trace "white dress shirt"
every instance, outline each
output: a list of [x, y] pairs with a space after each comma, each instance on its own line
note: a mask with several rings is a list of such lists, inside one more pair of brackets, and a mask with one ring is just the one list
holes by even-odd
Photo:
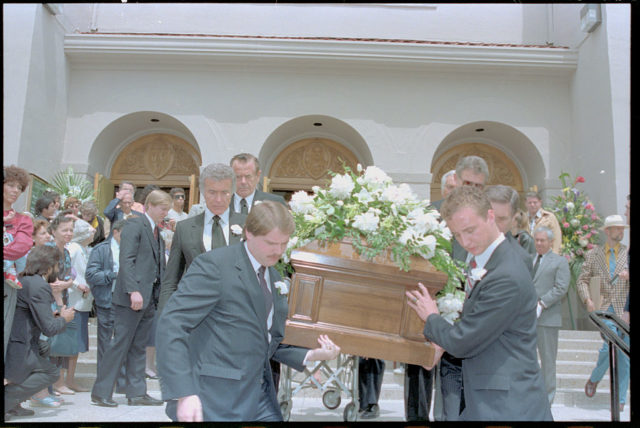
[[[255, 259], [249, 250], [246, 241], [244, 245], [248, 255], [257, 278], [259, 284], [258, 271], [262, 265]], [[267, 327], [269, 343], [271, 340], [270, 329], [272, 325], [272, 321], [274, 310], [274, 305], [272, 305], [271, 309], [268, 315], [267, 322]], [[271, 292], [269, 271], [268, 267], [265, 270], [265, 279], [269, 292]], [[260, 285], [260, 289], [262, 292], [262, 288]]]
[[476, 256], [471, 255], [473, 254], [468, 253], [467, 258], [467, 264], [471, 259], [471, 258], [475, 257], [476, 269], [484, 269], [484, 267], [494, 251], [501, 242], [505, 240], [505, 237], [503, 233], [500, 233], [498, 237], [480, 254]]
[[[238, 213], [242, 212], [241, 211], [241, 201], [243, 198], [236, 193], [234, 195], [234, 211]], [[244, 198], [247, 202], [248, 212], [250, 212], [252, 205], [253, 200], [255, 196], [255, 189], [253, 193], [248, 196]]]

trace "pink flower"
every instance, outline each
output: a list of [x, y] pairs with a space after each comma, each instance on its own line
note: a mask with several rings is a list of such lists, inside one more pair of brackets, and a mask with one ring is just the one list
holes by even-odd
[[569, 228], [570, 226], [568, 222], [564, 222], [563, 225], [564, 228]]
[[589, 233], [586, 235], [585, 236], [586, 239], [590, 239], [592, 235], [593, 234]]
[[582, 235], [583, 232], [579, 230], [578, 229], [575, 233], [575, 235], [579, 235], [578, 236]]
[[594, 221], [598, 219], [598, 217], [595, 213], [591, 215], [591, 219]]
[[590, 243], [588, 243], [587, 248], [588, 249], [590, 250], [591, 249], [595, 246], [594, 245]]
[[594, 210], [594, 206], [590, 203], [588, 203], [585, 207], [586, 210]]
[[587, 225], [583, 225], [583, 230], [587, 231], [589, 228], [589, 226]]
[[579, 175], [576, 179], [575, 183], [584, 183], [585, 181], [584, 177], [580, 176]]

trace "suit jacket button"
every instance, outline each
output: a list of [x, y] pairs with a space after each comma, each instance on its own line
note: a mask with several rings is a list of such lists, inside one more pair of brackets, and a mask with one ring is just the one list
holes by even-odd
[[264, 379], [262, 376], [259, 380], [259, 384], [262, 385], [264, 383]]

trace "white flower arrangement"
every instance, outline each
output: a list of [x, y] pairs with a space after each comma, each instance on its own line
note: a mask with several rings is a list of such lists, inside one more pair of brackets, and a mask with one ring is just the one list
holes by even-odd
[[230, 230], [232, 234], [237, 235], [241, 235], [242, 233], [242, 228], [241, 226], [237, 224], [234, 224], [230, 226]]
[[60, 202], [62, 206], [68, 197], [75, 197], [82, 203], [94, 199], [93, 184], [87, 179], [81, 175], [75, 173], [72, 167], [68, 167], [67, 169], [57, 172], [53, 178], [52, 177], [51, 185], [47, 190], [52, 190], [60, 194]]
[[452, 324], [459, 319], [463, 307], [465, 295], [461, 290], [456, 290], [452, 293], [448, 293], [442, 296], [437, 299], [437, 305], [441, 316], [448, 322]]
[[287, 295], [289, 292], [289, 286], [287, 282], [285, 281], [276, 281], [274, 284], [280, 295]]
[[289, 263], [291, 251], [305, 245], [315, 239], [322, 241], [335, 242], [350, 238], [355, 251], [370, 260], [388, 248], [392, 259], [403, 271], [410, 271], [410, 256], [420, 256], [430, 261], [435, 268], [449, 275], [449, 281], [441, 293], [453, 293], [465, 276], [460, 263], [451, 259], [451, 233], [437, 211], [429, 206], [429, 201], [419, 199], [407, 184], [394, 185], [390, 177], [382, 169], [372, 166], [363, 169], [359, 164], [356, 172], [345, 166], [345, 174], [330, 173], [333, 177], [327, 189], [314, 186], [312, 195], [302, 191], [292, 194], [290, 205], [296, 224], [296, 230], [285, 252], [284, 262]]

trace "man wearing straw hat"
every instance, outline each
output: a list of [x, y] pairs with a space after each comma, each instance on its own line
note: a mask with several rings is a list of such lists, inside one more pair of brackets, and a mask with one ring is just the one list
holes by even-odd
[[[596, 305], [590, 296], [589, 285], [591, 279], [596, 279], [600, 292], [601, 300], [599, 306], [599, 310], [615, 313], [619, 318], [623, 315], [626, 299], [629, 289], [629, 280], [620, 278], [620, 273], [626, 269], [627, 253], [627, 247], [620, 242], [624, 236], [624, 231], [628, 226], [621, 215], [609, 215], [605, 220], [603, 228], [606, 238], [605, 244], [594, 248], [587, 252], [577, 283], [578, 294], [589, 312], [596, 310]], [[608, 345], [606, 340], [600, 350], [596, 366], [585, 386], [585, 394], [589, 397], [594, 397], [598, 382], [602, 379], [609, 366], [609, 354]], [[629, 360], [619, 349], [617, 355], [618, 365], [620, 411], [623, 411], [624, 407], [629, 380]], [[614, 323], [608, 320], [603, 320], [608, 327], [622, 337], [625, 342], [629, 345], [629, 338], [616, 328]]]

